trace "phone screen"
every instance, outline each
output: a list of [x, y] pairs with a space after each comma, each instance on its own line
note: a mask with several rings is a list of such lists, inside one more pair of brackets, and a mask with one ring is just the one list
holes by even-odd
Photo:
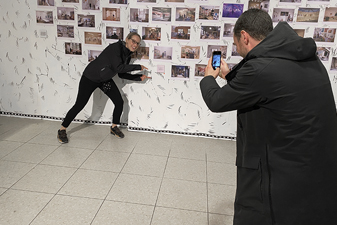
[[213, 52], [212, 63], [213, 70], [214, 69], [218, 68], [220, 67], [221, 59], [221, 52]]

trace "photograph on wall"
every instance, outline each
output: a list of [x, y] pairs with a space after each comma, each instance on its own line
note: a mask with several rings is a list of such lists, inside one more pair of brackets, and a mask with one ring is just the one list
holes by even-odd
[[174, 47], [166, 47], [158, 46], [154, 46], [154, 57], [153, 57], [154, 59], [167, 60], [172, 60], [173, 48]]
[[142, 27], [142, 39], [145, 40], [160, 41], [161, 39], [161, 28], [155, 27]]
[[248, 5], [248, 9], [255, 8], [260, 9], [264, 11], [268, 12], [269, 10], [270, 1], [268, 0], [249, 0]]
[[177, 7], [176, 10], [176, 21], [193, 22], [195, 21], [195, 8], [183, 8]]
[[54, 0], [37, 0], [38, 7], [39, 6], [54, 6]]
[[149, 21], [149, 9], [130, 8], [130, 22], [135, 22], [148, 23]]
[[234, 35], [234, 30], [233, 32], [234, 28], [234, 25], [236, 24], [232, 23], [226, 23], [225, 22], [224, 27], [223, 37], [228, 37], [232, 38]]
[[333, 43], [335, 39], [336, 32], [336, 28], [315, 28], [314, 30], [313, 39], [317, 42], [328, 42]]
[[330, 70], [333, 71], [337, 71], [337, 57], [333, 57], [332, 60]]
[[142, 2], [147, 3], [156, 3], [156, 0], [137, 0], [137, 2], [142, 3]]
[[102, 51], [98, 50], [88, 50], [88, 62], [90, 62], [94, 60], [99, 56]]
[[200, 39], [211, 40], [219, 40], [220, 38], [220, 33], [221, 27], [219, 26], [201, 26]]
[[149, 47], [140, 46], [133, 54], [132, 52], [131, 58], [141, 60], [145, 59], [144, 60], [150, 59], [149, 58]]
[[46, 24], [53, 24], [53, 11], [36, 11], [36, 21], [37, 23]]
[[325, 10], [325, 12], [323, 21], [326, 22], [337, 22], [337, 7], [327, 7]]
[[155, 7], [153, 7], [152, 10], [152, 21], [165, 21], [163, 22], [171, 21], [171, 8]]
[[279, 4], [286, 5], [291, 4], [296, 5], [300, 5], [301, 4], [301, 0], [279, 0]]
[[171, 39], [179, 39], [190, 40], [190, 31], [191, 27], [189, 26], [171, 26]]
[[120, 19], [120, 8], [103, 8], [102, 13], [102, 17], [103, 21], [118, 21], [119, 23]]
[[82, 45], [83, 44], [79, 43], [66, 42], [65, 45], [65, 54], [76, 55], [82, 55]]
[[202, 20], [217, 20], [219, 19], [220, 7], [218, 6], [200, 6], [199, 9], [199, 19]]
[[84, 36], [85, 44], [100, 45], [102, 45], [102, 34], [99, 32], [84, 32]]
[[57, 36], [60, 37], [70, 38], [74, 38], [74, 26], [70, 25], [57, 25]]
[[305, 29], [294, 29], [294, 31], [299, 35], [297, 36], [304, 37], [305, 31]]
[[79, 3], [80, 0], [62, 0], [62, 2], [67, 3]]
[[82, 9], [85, 10], [100, 10], [100, 0], [82, 0]]
[[95, 15], [88, 15], [78, 14], [78, 27], [95, 27]]
[[74, 8], [66, 7], [57, 7], [57, 18], [60, 20], [74, 20], [75, 18]]
[[194, 73], [195, 78], [203, 78], [205, 75], [205, 70], [207, 65], [205, 64], [196, 64], [195, 67], [195, 75]]
[[128, 0], [109, 0], [109, 3], [114, 4], [128, 4]]
[[122, 27], [113, 27], [107, 26], [106, 29], [106, 39], [125, 40], [124, 39], [124, 28]]
[[184, 59], [199, 59], [200, 57], [200, 46], [182, 46], [181, 49], [181, 58]]
[[176, 65], [172, 65], [171, 70], [171, 78], [174, 79], [189, 80], [190, 74], [190, 66]]
[[223, 45], [208, 45], [207, 48], [207, 58], [211, 58], [212, 57], [212, 53], [215, 51], [221, 51], [222, 55], [221, 56], [224, 60], [227, 56], [227, 46]]
[[307, 0], [307, 4], [321, 4], [319, 5], [325, 4], [329, 4], [330, 2], [330, 0]]
[[296, 22], [318, 22], [319, 15], [320, 9], [318, 8], [299, 8], [298, 11], [297, 15], [297, 19]]
[[241, 57], [242, 58], [238, 52], [237, 51], [237, 47], [233, 42], [231, 54], [232, 57], [236, 57], [240, 58]]
[[184, 3], [184, 0], [165, 0], [165, 2], [171, 2], [180, 3]]
[[317, 52], [316, 50], [317, 55], [322, 62], [327, 62], [329, 59], [330, 54], [331, 50], [331, 47], [317, 47]]
[[244, 4], [230, 4], [224, 3], [223, 6], [222, 17], [225, 18], [238, 18], [243, 12], [243, 8]]
[[284, 21], [289, 22], [293, 22], [294, 14], [295, 9], [287, 8], [275, 8], [273, 9], [272, 20], [274, 22], [280, 22]]

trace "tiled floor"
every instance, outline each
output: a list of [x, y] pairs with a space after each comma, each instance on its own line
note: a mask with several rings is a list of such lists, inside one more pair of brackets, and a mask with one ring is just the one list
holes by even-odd
[[54, 225], [66, 224], [73, 225], [80, 224], [107, 225], [111, 224], [126, 225], [227, 225], [232, 223], [236, 176], [235, 167], [235, 142], [231, 141], [163, 134], [147, 133], [123, 130], [126, 137], [121, 140], [111, 135], [107, 125], [95, 125], [72, 123], [68, 130], [69, 144], [59, 144], [55, 136], [61, 122], [0, 116], [0, 225]]

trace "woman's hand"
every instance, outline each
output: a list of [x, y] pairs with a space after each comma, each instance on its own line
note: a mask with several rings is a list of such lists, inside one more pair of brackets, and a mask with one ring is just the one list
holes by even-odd
[[145, 70], [143, 69], [147, 70], [148, 68], [142, 65], [141, 66], [141, 70]]
[[142, 82], [143, 81], [146, 79], [150, 79], [152, 78], [145, 75], [143, 75], [140, 77]]

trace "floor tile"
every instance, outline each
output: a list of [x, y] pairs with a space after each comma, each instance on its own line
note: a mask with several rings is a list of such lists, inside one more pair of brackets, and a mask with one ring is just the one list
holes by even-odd
[[0, 159], [1, 159], [5, 156], [10, 153], [14, 150], [16, 149], [23, 144], [24, 144], [23, 142], [19, 142], [5, 141], [0, 141]]
[[208, 224], [207, 217], [207, 213], [201, 212], [192, 211], [177, 209], [158, 207], [156, 207], [155, 210], [151, 225], [204, 225]]
[[216, 184], [208, 184], [208, 204], [209, 212], [212, 213], [229, 215], [233, 215], [234, 213], [234, 204], [235, 192], [236, 188], [235, 186]]
[[232, 185], [236, 185], [236, 166], [232, 164], [223, 163], [211, 162], [207, 162], [207, 181], [210, 183], [227, 184]]
[[26, 174], [36, 166], [36, 164], [26, 163], [17, 162], [5, 161], [1, 161], [0, 159], [0, 187], [7, 188], [9, 188], [18, 181]]
[[134, 132], [123, 131], [125, 135], [125, 138], [121, 139], [115, 137], [109, 134], [97, 148], [98, 150], [115, 151], [120, 152], [124, 152], [131, 153], [134, 149], [138, 141], [139, 141], [137, 136], [132, 134]]
[[0, 197], [5, 191], [9, 190], [5, 188], [0, 188]]
[[164, 135], [160, 134], [151, 134], [151, 137], [144, 138], [140, 140], [134, 150], [134, 153], [146, 154], [150, 155], [163, 156], [168, 156], [172, 142], [169, 136]]
[[217, 214], [209, 214], [209, 225], [233, 225], [233, 216]]

